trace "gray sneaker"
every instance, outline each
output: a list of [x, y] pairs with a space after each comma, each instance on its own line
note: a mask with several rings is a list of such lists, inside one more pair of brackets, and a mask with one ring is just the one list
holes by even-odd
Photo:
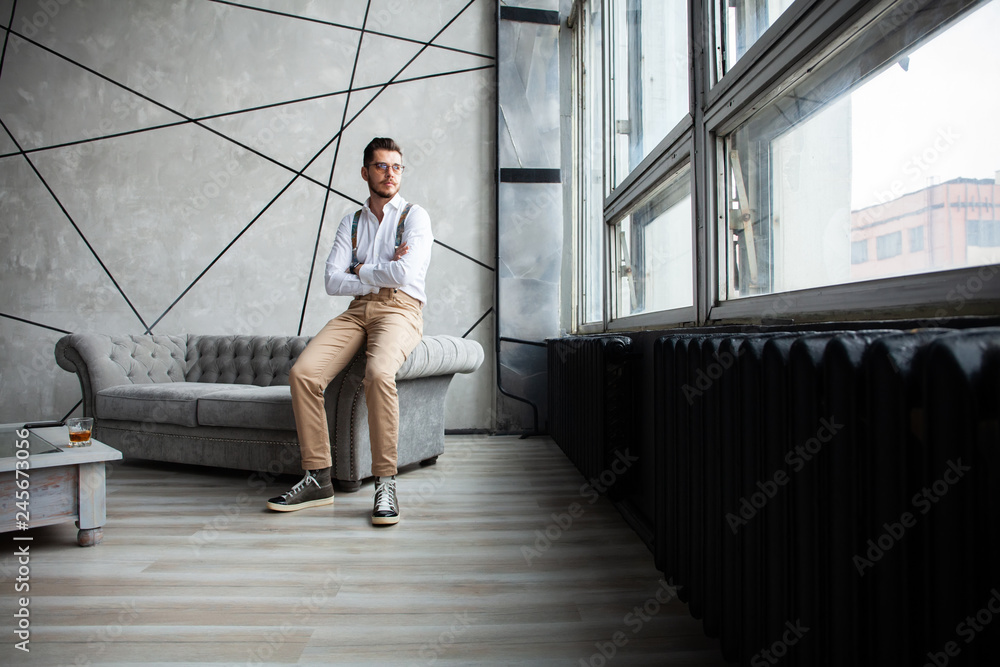
[[399, 507], [396, 492], [396, 485], [394, 476], [386, 478], [379, 478], [376, 483], [372, 521], [372, 525], [393, 525], [399, 522]]
[[273, 511], [288, 512], [313, 507], [334, 504], [334, 492], [331, 479], [331, 467], [323, 469], [305, 472], [305, 476], [291, 488], [291, 490], [280, 496], [267, 500], [267, 507]]

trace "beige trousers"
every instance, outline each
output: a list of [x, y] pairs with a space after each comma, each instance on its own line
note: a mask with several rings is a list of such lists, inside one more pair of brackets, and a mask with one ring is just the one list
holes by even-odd
[[367, 366], [363, 383], [367, 406], [372, 458], [372, 474], [378, 476], [396, 475], [399, 420], [398, 398], [395, 381], [396, 372], [421, 339], [423, 330], [422, 303], [400, 290], [384, 287], [378, 293], [355, 298], [346, 311], [330, 321], [309, 343], [297, 359], [288, 376], [304, 471], [330, 467], [332, 463], [331, 446], [324, 401], [324, 389], [361, 349], [365, 347]]

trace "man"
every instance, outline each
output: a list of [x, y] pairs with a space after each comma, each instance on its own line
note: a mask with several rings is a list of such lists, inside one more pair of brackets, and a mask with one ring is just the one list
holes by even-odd
[[328, 294], [355, 296], [345, 312], [330, 321], [307, 345], [290, 371], [289, 381], [305, 476], [289, 492], [269, 500], [266, 506], [275, 511], [291, 511], [334, 503], [331, 479], [332, 455], [324, 403], [324, 389], [362, 348], [368, 359], [364, 381], [372, 455], [372, 472], [376, 479], [372, 525], [392, 525], [400, 521], [395, 482], [399, 418], [395, 374], [423, 336], [422, 306], [426, 302], [425, 277], [430, 261], [433, 239], [429, 215], [422, 207], [408, 204], [398, 192], [403, 175], [402, 150], [391, 138], [374, 138], [365, 149], [361, 175], [371, 195], [359, 211], [347, 214], [341, 221], [326, 266], [326, 287]]

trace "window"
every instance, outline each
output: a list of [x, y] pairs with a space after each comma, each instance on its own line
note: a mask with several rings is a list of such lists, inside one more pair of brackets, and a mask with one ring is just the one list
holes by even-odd
[[[904, 2], [846, 41], [846, 45], [796, 78], [722, 140], [726, 177], [720, 209], [729, 212], [719, 238], [731, 239], [719, 249], [724, 283], [719, 295], [724, 299], [848, 283], [858, 280], [961, 267], [988, 261], [965, 253], [947, 231], [971, 199], [978, 202], [996, 198], [995, 169], [1000, 159], [1000, 134], [982, 131], [1000, 111], [1000, 94], [995, 87], [982, 85], [1000, 66], [1000, 50], [988, 47], [1000, 22], [1000, 2], [994, 1], [954, 22], [957, 3], [941, 2], [924, 8], [918, 21], [924, 32], [913, 29], [914, 18]], [[902, 254], [902, 232], [917, 221], [935, 242], [930, 262], [919, 257], [886, 263], [858, 261], [854, 244], [875, 236], [878, 260]], [[921, 36], [933, 26], [948, 26], [930, 38]], [[974, 182], [981, 192], [969, 194], [967, 184]]]
[[[995, 219], [972, 219], [966, 221], [966, 249], [967, 259], [970, 263], [983, 264], [1000, 264], [1000, 220]], [[996, 215], [991, 203], [987, 201], [977, 208], [990, 210], [990, 215]]]
[[902, 253], [902, 233], [899, 231], [888, 234], [876, 236], [876, 256], [878, 260], [882, 260], [898, 256]]
[[[586, 333], [616, 329], [760, 322], [779, 308], [790, 319], [961, 315], [948, 295], [959, 280], [980, 280], [984, 265], [1000, 264], [1000, 139], [992, 129], [1000, 112], [1000, 88], [992, 84], [1000, 65], [995, 36], [1000, 30], [1000, 0], [573, 0], [569, 23], [575, 35], [573, 134], [574, 331]], [[1000, 303], [1000, 281], [994, 281], [974, 296], [982, 312]]]
[[613, 189], [624, 180], [689, 111], [689, 79], [687, 2], [655, 0], [611, 0], [607, 33], [608, 38], [610, 111], [609, 116], [610, 143], [609, 186]]
[[747, 51], [792, 3], [793, 0], [716, 0], [714, 5], [715, 17], [716, 63], [716, 80], [720, 79]]
[[692, 214], [691, 209], [691, 175], [690, 164], [685, 166], [613, 223], [612, 229], [614, 254], [612, 258], [612, 273], [615, 285], [614, 314], [616, 318], [643, 313], [693, 306]]
[[860, 264], [868, 261], [868, 242], [866, 238], [865, 240], [855, 241], [851, 243], [851, 264]]
[[966, 232], [967, 246], [984, 247], [1000, 247], [1000, 221], [996, 220], [968, 220], [966, 223]]
[[574, 217], [580, 222], [577, 231], [576, 276], [577, 294], [575, 299], [577, 314], [575, 321], [585, 325], [604, 322], [604, 242], [606, 235], [603, 212], [604, 186], [602, 167], [602, 139], [603, 135], [601, 45], [602, 21], [601, 2], [589, 1], [578, 3], [575, 23], [574, 74], [573, 78], [576, 119], [574, 126], [574, 150], [576, 193]]
[[614, 316], [618, 318], [641, 313], [669, 310], [693, 305], [694, 301], [691, 219], [691, 169], [689, 163], [617, 220], [612, 227], [612, 243], [615, 253], [612, 257], [612, 281], [615, 286]]

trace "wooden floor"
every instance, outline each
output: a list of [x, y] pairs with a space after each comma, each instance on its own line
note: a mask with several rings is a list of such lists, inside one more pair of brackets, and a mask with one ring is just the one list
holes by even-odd
[[[266, 482], [242, 472], [135, 462], [116, 463], [108, 472], [108, 517], [103, 544], [89, 548], [77, 547], [72, 523], [34, 529], [30, 546], [30, 593], [14, 593], [18, 569], [10, 534], [3, 536], [0, 665], [200, 664], [261, 665], [314, 664], [359, 665], [724, 665], [717, 648], [661, 579], [650, 553], [609, 502], [584, 488], [584, 479], [549, 438], [450, 436], [437, 466], [408, 469], [398, 479], [402, 519], [396, 527], [371, 527], [372, 483], [353, 494], [338, 494], [335, 505], [285, 514], [266, 511], [265, 499], [287, 489], [292, 477]], [[30, 654], [16, 650], [10, 625], [16, 597], [30, 596]]]

